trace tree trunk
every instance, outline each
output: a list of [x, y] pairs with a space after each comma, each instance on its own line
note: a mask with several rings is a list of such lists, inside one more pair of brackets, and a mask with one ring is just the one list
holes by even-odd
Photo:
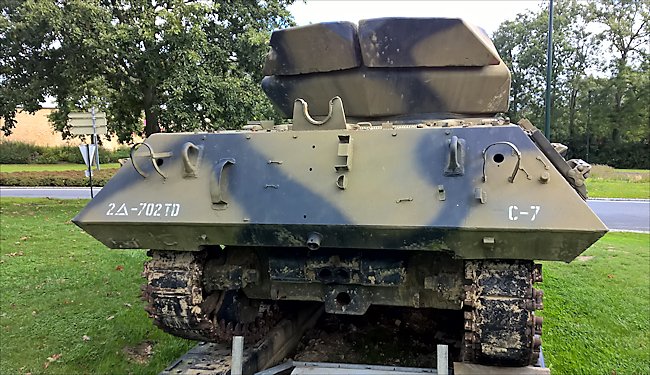
[[611, 137], [612, 142], [616, 144], [620, 142], [620, 131], [619, 127], [620, 127], [619, 121], [621, 112], [622, 102], [622, 94], [620, 88], [617, 87], [617, 91], [615, 95], [615, 103], [614, 112], [610, 118], [610, 125], [612, 130]]
[[144, 91], [144, 98], [143, 103], [145, 115], [145, 136], [147, 137], [152, 134], [157, 133], [161, 131], [158, 121], [158, 113], [155, 107], [156, 102], [155, 93], [155, 87], [152, 85], [148, 85]]
[[615, 95], [614, 112], [610, 125], [612, 130], [611, 137], [612, 142], [616, 144], [620, 142], [621, 135], [619, 122], [621, 117], [623, 97], [624, 76], [626, 67], [627, 55], [628, 51], [626, 50], [621, 52], [622, 56], [617, 65], [617, 71], [615, 81], [615, 88], [616, 90]]

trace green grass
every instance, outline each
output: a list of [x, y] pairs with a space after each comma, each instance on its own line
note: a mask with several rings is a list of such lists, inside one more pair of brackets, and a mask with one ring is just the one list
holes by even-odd
[[544, 301], [545, 308], [541, 315], [545, 318], [543, 330], [543, 341], [544, 355], [554, 374], [650, 374], [650, 234], [610, 233], [587, 251], [578, 259], [569, 264], [554, 262], [544, 262], [544, 281], [541, 285], [545, 292]]
[[[153, 326], [143, 309], [143, 302], [139, 300], [142, 266], [146, 258], [143, 250], [114, 251], [108, 249], [75, 226], [69, 221], [84, 205], [86, 201], [37, 200], [2, 198], [0, 202], [1, 223], [0, 244], [0, 374], [50, 373], [63, 374], [113, 373], [152, 374], [158, 372], [191, 347], [192, 342], [167, 335]], [[153, 343], [153, 354], [147, 364], [137, 364], [125, 354], [125, 349], [146, 341]], [[49, 364], [48, 357], [61, 354], [61, 358]]]
[[625, 198], [650, 199], [650, 170], [626, 169], [615, 169], [606, 165], [593, 165], [587, 182], [587, 188], [590, 197], [597, 198]]
[[592, 179], [588, 179], [586, 184], [588, 192], [590, 198], [618, 198], [641, 199], [650, 199], [650, 182], [633, 182], [617, 180], [612, 180]]
[[[139, 297], [140, 273], [146, 257], [142, 250], [109, 250], [69, 222], [87, 201], [36, 199], [0, 198], [0, 374], [96, 374], [156, 374], [192, 346], [192, 342], [172, 337], [155, 328], [147, 317]], [[544, 262], [545, 309], [541, 313], [545, 317], [543, 343], [545, 358], [555, 374], [650, 374], [650, 234], [611, 233], [582, 255], [590, 257], [567, 264], [556, 262]], [[125, 353], [125, 349], [147, 341], [152, 343], [154, 353], [146, 364], [137, 364]], [[56, 354], [62, 356], [52, 363], [47, 360]]]
[[589, 197], [594, 198], [627, 198], [650, 199], [650, 171], [646, 169], [615, 169], [606, 165], [593, 165], [587, 181], [587, 191], [589, 191]]
[[[4, 164], [0, 165], [0, 172], [6, 172], [10, 173], [12, 172], [35, 171], [58, 171], [79, 170], [83, 170], [87, 169], [86, 165], [80, 164], [63, 163], [61, 164]], [[109, 163], [107, 164], [102, 164], [100, 165], [102, 169], [114, 169], [120, 167], [119, 163]]]

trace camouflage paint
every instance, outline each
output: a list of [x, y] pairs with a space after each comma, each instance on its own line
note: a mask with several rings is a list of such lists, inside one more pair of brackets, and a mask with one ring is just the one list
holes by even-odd
[[[134, 152], [131, 159], [73, 221], [108, 247], [156, 249], [144, 272], [149, 283], [144, 292], [152, 318], [164, 329], [179, 336], [210, 341], [224, 339], [252, 324], [235, 316], [214, 326], [222, 311], [232, 310], [221, 296], [242, 293], [251, 300], [322, 301], [328, 313], [363, 314], [371, 304], [464, 310], [463, 360], [521, 366], [535, 361], [539, 352], [541, 324], [532, 311], [542, 307], [541, 294], [531, 286], [541, 278], [533, 259], [571, 261], [608, 231], [585, 203], [584, 177], [590, 167], [581, 161], [565, 161], [531, 124], [514, 125], [495, 115], [507, 110], [511, 74], [482, 30], [455, 19], [395, 19], [361, 20], [359, 27], [347, 22], [324, 23], [274, 32], [261, 86], [286, 117], [296, 114], [292, 123], [274, 127], [248, 126], [246, 130], [208, 133], [154, 134]], [[500, 286], [497, 299], [485, 285]]]

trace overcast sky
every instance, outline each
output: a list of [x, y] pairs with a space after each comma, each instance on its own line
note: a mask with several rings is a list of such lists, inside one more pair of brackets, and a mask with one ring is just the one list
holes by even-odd
[[305, 2], [298, 0], [288, 8], [293, 15], [297, 24], [302, 25], [326, 21], [349, 21], [356, 22], [361, 19], [384, 17], [429, 17], [462, 18], [482, 28], [490, 35], [496, 30], [501, 22], [515, 18], [518, 13], [524, 12], [528, 9], [534, 10], [548, 6], [548, 1], [527, 0], [493, 1], [486, 0], [480, 1], [461, 0], [453, 1], [432, 0], [428, 1], [381, 1], [309, 0]]

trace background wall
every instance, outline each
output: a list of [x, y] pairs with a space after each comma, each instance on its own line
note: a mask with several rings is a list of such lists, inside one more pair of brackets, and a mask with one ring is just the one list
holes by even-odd
[[[28, 113], [20, 111], [16, 114], [16, 126], [12, 131], [12, 135], [6, 136], [0, 131], [0, 141], [8, 141], [29, 143], [41, 146], [77, 146], [83, 142], [78, 138], [73, 138], [63, 141], [61, 132], [55, 131], [48, 120], [48, 116], [57, 108], [43, 108], [32, 115]], [[105, 136], [100, 136], [103, 146], [112, 150], [125, 145], [120, 145], [114, 136], [110, 142]], [[4, 121], [0, 118], [0, 126], [2, 126]]]

